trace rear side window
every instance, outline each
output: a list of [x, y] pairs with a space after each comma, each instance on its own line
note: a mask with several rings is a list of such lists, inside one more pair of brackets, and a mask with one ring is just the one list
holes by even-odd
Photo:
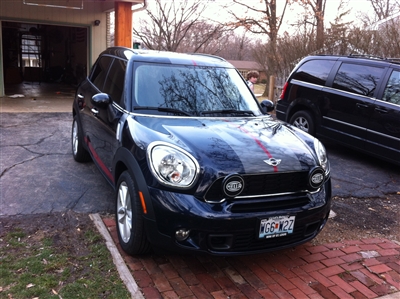
[[108, 56], [102, 56], [97, 62], [93, 71], [91, 75], [90, 79], [96, 87], [100, 90], [102, 90], [104, 83], [112, 58]]
[[337, 89], [354, 93], [361, 95], [366, 96], [372, 97], [382, 76], [384, 69], [376, 67], [355, 64], [343, 63], [339, 69], [334, 80], [333, 87]]
[[391, 75], [386, 86], [384, 93], [383, 100], [400, 106], [400, 71], [394, 70]]
[[108, 93], [111, 99], [119, 105], [123, 107], [122, 102], [122, 92], [123, 94], [125, 76], [127, 63], [126, 61], [116, 58], [114, 60], [104, 84], [103, 92]]
[[325, 85], [326, 81], [333, 66], [335, 62], [326, 60], [312, 60], [306, 62], [302, 65], [300, 67], [293, 76], [292, 78], [298, 80], [310, 83], [321, 85]]

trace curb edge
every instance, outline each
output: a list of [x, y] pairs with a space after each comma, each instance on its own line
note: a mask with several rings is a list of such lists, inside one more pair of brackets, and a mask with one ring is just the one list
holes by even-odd
[[138, 286], [121, 255], [118, 250], [113, 241], [106, 227], [99, 214], [95, 214], [89, 214], [89, 216], [94, 223], [96, 227], [105, 240], [106, 241], [106, 245], [112, 256], [114, 264], [116, 265], [117, 269], [122, 280], [131, 294], [131, 298], [138, 299], [145, 299], [140, 291]]

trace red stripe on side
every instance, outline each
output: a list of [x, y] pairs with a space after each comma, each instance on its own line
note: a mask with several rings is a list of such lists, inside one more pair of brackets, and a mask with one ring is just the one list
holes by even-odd
[[106, 175], [111, 181], [113, 183], [114, 183], [114, 179], [111, 172], [109, 170], [106, 166], [102, 161], [93, 147], [91, 143], [86, 136], [85, 138], [84, 136], [84, 140], [92, 154], [92, 156], [96, 161], [99, 166]]

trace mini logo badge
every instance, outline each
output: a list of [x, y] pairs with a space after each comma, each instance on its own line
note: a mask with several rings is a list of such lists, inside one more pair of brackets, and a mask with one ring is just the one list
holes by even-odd
[[271, 166], [277, 166], [281, 163], [281, 159], [269, 158], [271, 159], [265, 160], [264, 161], [265, 163]]

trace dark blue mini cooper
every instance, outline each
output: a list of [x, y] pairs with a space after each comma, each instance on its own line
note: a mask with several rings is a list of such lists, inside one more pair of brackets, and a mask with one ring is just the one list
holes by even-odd
[[323, 145], [316, 139], [297, 128], [274, 120], [267, 112], [274, 108], [271, 102], [265, 101], [259, 104], [238, 71], [222, 58], [207, 55], [152, 52], [116, 47], [104, 51], [97, 60], [88, 78], [78, 86], [73, 106], [72, 147], [74, 160], [82, 162], [92, 159], [106, 179], [115, 190], [115, 214], [120, 245], [128, 254], [142, 254], [148, 252], [152, 245], [176, 251], [203, 252], [218, 255], [232, 255], [258, 253], [294, 246], [312, 240], [325, 225], [330, 212], [331, 188], [329, 163]]

